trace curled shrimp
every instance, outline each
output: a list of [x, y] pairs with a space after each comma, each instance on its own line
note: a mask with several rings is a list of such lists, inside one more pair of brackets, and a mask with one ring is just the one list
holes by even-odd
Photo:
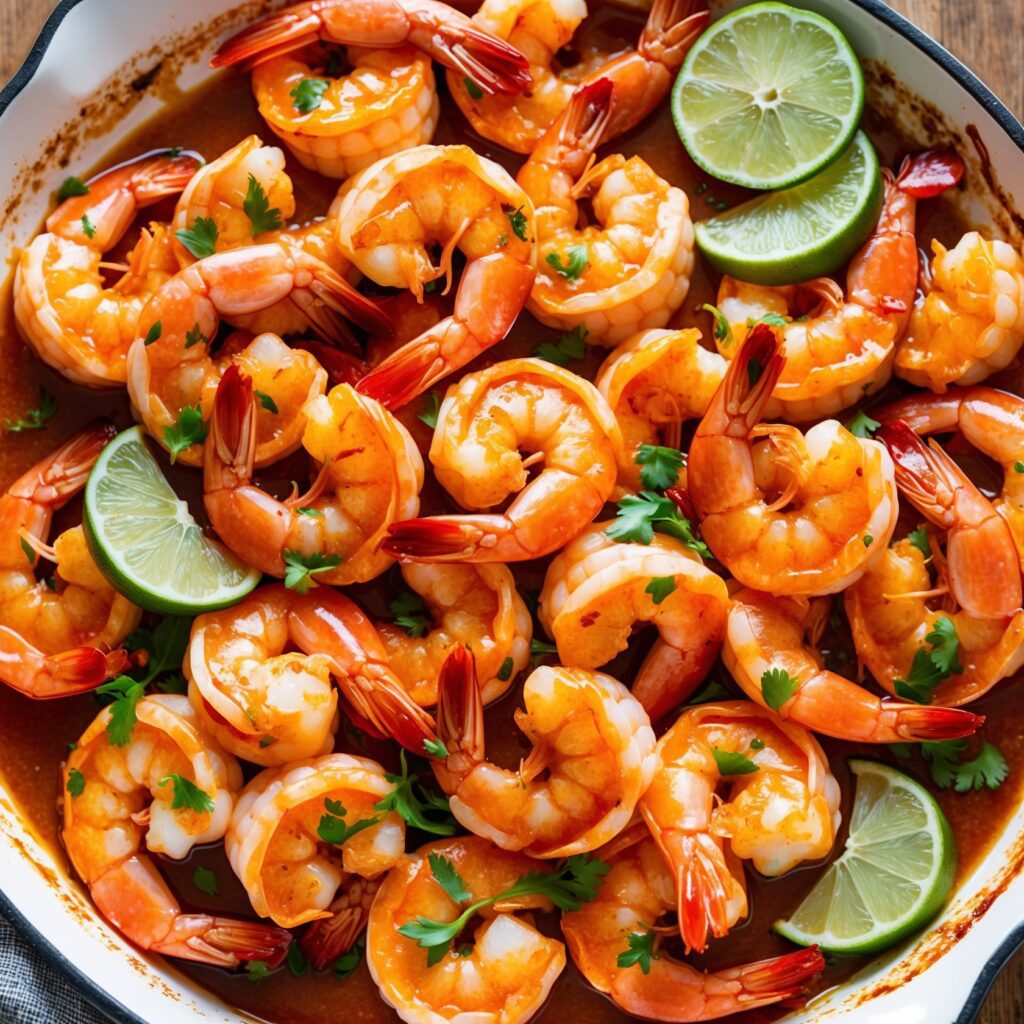
[[[682, 426], [686, 421], [703, 417], [725, 373], [726, 363], [723, 357], [700, 344], [701, 334], [697, 329], [671, 330], [653, 329], [637, 333], [616, 347], [600, 366], [594, 383], [613, 410], [622, 432], [624, 442], [619, 462], [618, 486], [625, 491], [638, 493], [642, 488], [640, 469], [636, 459], [640, 445], [649, 444], [681, 448]], [[685, 483], [681, 469], [678, 484]]]
[[[46, 230], [20, 252], [14, 286], [14, 310], [21, 335], [39, 358], [74, 383], [92, 387], [113, 387], [125, 383], [127, 351], [137, 335], [139, 315], [150, 297], [175, 273], [176, 265], [171, 249], [171, 237], [165, 225], [154, 223], [144, 230], [123, 263], [106, 263], [103, 258], [125, 236], [139, 210], [183, 189], [202, 162], [193, 154], [172, 155], [168, 150], [142, 156], [100, 174], [86, 183], [87, 193], [64, 200], [46, 220]], [[115, 285], [105, 285], [104, 269], [123, 271]]]
[[[216, 253], [189, 266], [171, 278], [154, 295], [140, 315], [136, 339], [128, 353], [128, 389], [133, 407], [149, 433], [167, 449], [166, 430], [176, 427], [183, 408], [197, 408], [205, 422], [209, 420], [218, 384], [229, 367], [236, 366], [247, 374], [265, 397], [256, 418], [253, 460], [260, 467], [295, 450], [300, 442], [305, 424], [302, 406], [325, 391], [326, 373], [309, 352], [289, 348], [277, 335], [264, 332], [242, 346], [223, 346], [214, 356], [210, 350], [222, 314], [250, 314], [287, 301], [296, 305], [324, 336], [335, 336], [345, 330], [338, 314], [348, 315], [368, 326], [386, 330], [386, 322], [375, 306], [319, 260], [287, 245], [269, 244]], [[186, 465], [200, 465], [205, 445], [200, 441], [177, 455]]]
[[[445, 276], [451, 286], [452, 256], [457, 247], [468, 260], [458, 287], [454, 312], [389, 356], [359, 383], [359, 390], [395, 409], [502, 340], [512, 327], [527, 298], [534, 279], [533, 209], [526, 194], [503, 168], [462, 145], [422, 146], [382, 159], [346, 184], [338, 215], [338, 240], [342, 253], [368, 277], [382, 286], [408, 288], [421, 300], [425, 284]], [[433, 264], [431, 246], [443, 246], [439, 266]]]
[[[676, 957], [663, 944], [664, 929], [660, 920], [676, 907], [674, 880], [654, 841], [636, 830], [601, 855], [611, 869], [602, 880], [597, 898], [562, 916], [561, 928], [574, 963], [589, 983], [610, 997], [617, 1007], [634, 1016], [681, 1024], [710, 1020], [800, 997], [810, 981], [824, 969], [825, 961], [816, 946], [767, 960], [708, 972], [695, 969]], [[654, 931], [654, 951], [645, 970], [638, 963], [620, 967], [619, 956], [630, 948], [630, 935], [645, 936]]]
[[[694, 266], [694, 233], [686, 194], [659, 177], [643, 159], [615, 154], [591, 166], [591, 159], [605, 135], [612, 109], [613, 83], [604, 76], [578, 90], [559, 119], [548, 130], [519, 172], [518, 180], [532, 200], [536, 213], [538, 273], [526, 307], [545, 325], [565, 330], [584, 328], [587, 342], [613, 346], [641, 329], [662, 328], [685, 300]], [[580, 225], [579, 198], [591, 198], [595, 223]]]
[[495, 702], [507, 692], [528, 661], [533, 627], [531, 613], [518, 593], [512, 573], [506, 566], [494, 564], [455, 564], [433, 565], [406, 564], [401, 567], [402, 577], [412, 592], [422, 599], [429, 622], [411, 632], [397, 624], [381, 621], [376, 624], [391, 666], [414, 701], [425, 708], [437, 703], [437, 678], [452, 645], [470, 645], [475, 655], [483, 704]]
[[654, 736], [645, 710], [623, 685], [608, 675], [569, 668], [543, 666], [533, 671], [523, 684], [523, 708], [516, 711], [516, 723], [531, 742], [532, 750], [516, 771], [502, 769], [486, 760], [483, 709], [471, 652], [456, 646], [444, 664], [439, 682], [438, 735], [449, 751], [446, 758], [432, 762], [439, 784], [450, 797], [451, 812], [464, 827], [508, 850], [521, 850], [534, 857], [553, 858], [591, 851], [614, 837], [626, 826], [655, 769]]
[[[777, 329], [786, 363], [765, 410], [765, 416], [803, 423], [833, 415], [861, 400], [867, 392], [877, 393], [891, 378], [896, 346], [907, 327], [918, 284], [919, 261], [915, 231], [917, 199], [931, 197], [956, 184], [965, 172], [963, 162], [952, 153], [929, 152], [905, 161], [898, 176], [884, 171], [884, 201], [875, 230], [848, 265], [845, 297], [839, 284], [830, 278], [819, 278], [801, 285], [776, 288], [748, 284], [726, 277], [722, 279], [717, 300], [719, 309], [730, 322], [733, 342], [742, 342], [749, 330], [747, 325], [773, 313], [789, 321]], [[736, 350], [728, 337], [718, 340], [719, 351], [729, 359]]]
[[[258, 244], [277, 244], [287, 249], [291, 246], [325, 263], [337, 275], [355, 285], [351, 264], [339, 253], [335, 238], [337, 229], [336, 214], [340, 201], [336, 199], [324, 217], [318, 217], [301, 226], [288, 225], [296, 206], [292, 181], [286, 171], [284, 153], [277, 147], [265, 146], [257, 136], [252, 134], [217, 158], [203, 166], [186, 186], [176, 206], [172, 226], [175, 230], [174, 251], [181, 269], [195, 263], [194, 253], [178, 238], [178, 232], [193, 230], [200, 218], [214, 226], [213, 250], [222, 252]], [[257, 334], [269, 331], [280, 336], [304, 334], [314, 326], [301, 307], [288, 296], [275, 304], [246, 313], [224, 316], [233, 325]], [[261, 191], [268, 209], [262, 216], [255, 216], [253, 202]]]
[[[829, 769], [827, 758], [810, 732], [749, 701], [731, 701], [686, 709], [658, 742], [659, 768], [639, 807], [675, 879], [679, 928], [686, 951], [706, 949], [708, 934], [723, 937], [748, 911], [742, 869], [737, 863], [748, 859], [763, 876], [779, 877], [806, 861], [826, 857], [832, 848], [841, 818], [839, 785]], [[722, 754], [743, 758], [742, 773], [726, 774], [720, 764]]]
[[[20, 476], [0, 498], [0, 680], [27, 696], [42, 699], [61, 697], [92, 689], [124, 669], [128, 662], [119, 642], [138, 626], [142, 612], [113, 589], [98, 569], [86, 545], [81, 525], [62, 532], [51, 549], [47, 544], [53, 512], [84, 488], [90, 469], [115, 432], [111, 424], [103, 422], [88, 427]], [[40, 554], [57, 565], [52, 585], [35, 576]]]
[[592, 670], [606, 664], [629, 646], [634, 629], [650, 622], [659, 633], [630, 688], [654, 722], [682, 703], [705, 678], [720, 650], [729, 600], [725, 583], [679, 540], [656, 533], [649, 545], [619, 542], [608, 536], [609, 522], [594, 523], [571, 542], [552, 560], [545, 576], [538, 612], [546, 632], [556, 641], [561, 664]]
[[[137, 719], [128, 742], [115, 747], [107, 732], [112, 710], [104, 708], [79, 740], [63, 768], [63, 842], [74, 867], [87, 886], [100, 914], [134, 943], [148, 951], [230, 968], [244, 961], [261, 961], [273, 967], [283, 960], [292, 937], [285, 930], [263, 924], [183, 910], [161, 876], [151, 853], [182, 860], [196, 845], [217, 841], [225, 834], [242, 777], [237, 762], [202, 731], [186, 697], [151, 694], [136, 704]], [[190, 799], [183, 805], [177, 796], [179, 788], [189, 788]]]
[[588, 13], [585, 0], [486, 0], [472, 18], [475, 24], [512, 44], [528, 57], [533, 83], [529, 89], [514, 96], [477, 94], [456, 72], [448, 71], [448, 86], [453, 98], [479, 135], [518, 153], [531, 154], [547, 129], [569, 104], [574, 88], [602, 76], [615, 84], [616, 103], [605, 141], [625, 133], [646, 118], [664, 98], [688, 50], [709, 22], [709, 12], [701, 0], [655, 0], [636, 48], [614, 55], [602, 51], [586, 52], [579, 64], [566, 68], [558, 67], [558, 53], [569, 45], [576, 30]]
[[423, 461], [408, 431], [383, 406], [343, 383], [308, 403], [303, 410], [302, 446], [322, 467], [309, 492], [279, 501], [252, 483], [259, 418], [252, 380], [230, 366], [221, 380], [216, 397], [204, 465], [204, 504], [211, 523], [225, 544], [241, 558], [272, 576], [285, 577], [288, 558], [328, 559], [314, 582], [342, 585], [373, 579], [393, 564], [391, 556], [378, 548], [391, 523], [417, 513], [423, 478]]
[[429, 966], [426, 951], [398, 930], [420, 916], [440, 921], [455, 920], [461, 909], [435, 880], [430, 860], [443, 856], [453, 865], [472, 902], [497, 896], [529, 872], [545, 872], [545, 866], [519, 853], [507, 852], [476, 836], [461, 836], [430, 843], [400, 860], [381, 885], [370, 912], [366, 941], [366, 963], [384, 1001], [408, 1024], [445, 1024], [471, 1021], [490, 1024], [526, 1024], [538, 1012], [565, 965], [565, 945], [537, 929], [531, 912], [551, 910], [551, 902], [540, 896], [521, 897], [483, 907], [460, 939], [460, 946]]
[[823, 669], [815, 638], [824, 621], [822, 603], [775, 596], [747, 589], [733, 595], [722, 653], [723, 661], [748, 698], [764, 706], [771, 706], [780, 716], [817, 733], [861, 743], [887, 743], [958, 738], [972, 734], [985, 719], [964, 710], [884, 700], [836, 673]]
[[924, 282], [924, 299], [914, 308], [907, 333], [897, 348], [895, 374], [917, 386], [943, 393], [950, 384], [974, 385], [1011, 362], [1024, 344], [1024, 258], [1009, 242], [987, 239], [975, 230], [964, 234], [953, 249], [947, 249], [936, 240], [932, 242], [933, 262]]
[[[494, 507], [515, 494], [506, 512], [438, 516], [393, 523], [383, 549], [394, 557], [423, 561], [511, 562], [537, 558], [560, 549], [594, 519], [614, 489], [621, 435], [613, 414], [592, 383], [541, 359], [524, 358], [505, 361], [464, 377], [449, 390], [440, 408], [429, 455], [438, 480], [463, 508], [480, 510]], [[539, 472], [530, 480], [529, 469], [539, 464]]]
[[688, 487], [707, 545], [742, 584], [779, 595], [818, 595], [840, 591], [858, 578], [882, 553], [895, 527], [898, 505], [892, 461], [882, 443], [856, 437], [835, 420], [822, 421], [803, 434], [796, 427], [758, 424], [785, 363], [770, 327], [762, 324], [753, 330], [730, 367], [695, 435], [688, 454]]
[[[379, 763], [340, 752], [264, 770], [247, 784], [238, 797], [225, 838], [225, 849], [234, 872], [243, 884], [255, 912], [289, 930], [312, 921], [329, 919], [334, 896], [350, 876], [371, 878], [393, 867], [404, 853], [405, 823], [395, 811], [378, 812], [375, 807], [393, 788]], [[321, 826], [325, 817], [337, 818], [345, 830], [356, 830], [339, 845], [330, 841], [331, 833]]]

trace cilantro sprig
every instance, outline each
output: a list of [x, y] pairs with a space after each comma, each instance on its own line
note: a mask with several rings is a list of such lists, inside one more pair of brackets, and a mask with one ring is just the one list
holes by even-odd
[[721, 776], [729, 776], [750, 774], [758, 770], [758, 766], [741, 752], [723, 750], [712, 746], [712, 752], [716, 765]]
[[734, 337], [729, 320], [719, 308], [711, 304], [705, 304], [700, 308], [712, 315], [713, 321], [713, 334], [716, 341], [720, 343], [723, 348], [727, 348], [733, 343]]
[[200, 813], [210, 813], [215, 809], [215, 803], [211, 796], [189, 779], [177, 773], [170, 773], [161, 778], [157, 784], [161, 787], [170, 784], [173, 788], [171, 808], [175, 810], [185, 809]]
[[935, 784], [943, 789], [953, 788], [958, 793], [998, 788], [1009, 775], [1009, 767], [1003, 755], [995, 745], [985, 741], [975, 757], [966, 761], [962, 759], [967, 747], [966, 740], [942, 740], [921, 742], [921, 753], [928, 765]]
[[533, 355], [559, 366], [564, 367], [571, 361], [583, 359], [586, 353], [585, 339], [588, 333], [587, 328], [583, 325], [579, 325], [571, 331], [561, 335], [556, 343], [544, 342], [534, 348]]
[[778, 711], [782, 705], [792, 697], [799, 685], [799, 680], [792, 676], [784, 669], [775, 668], [769, 669], [762, 673], [761, 682], [762, 695], [767, 706], [774, 711]]
[[509, 204], [503, 204], [502, 208], [508, 218], [512, 230], [516, 237], [523, 241], [527, 241], [527, 226], [528, 222], [526, 214], [523, 211], [523, 207], [514, 208]]
[[268, 194], [255, 176], [251, 172], [248, 177], [247, 193], [243, 200], [243, 209], [250, 222], [254, 237], [265, 232], [275, 230], [281, 227], [280, 209], [270, 207]]
[[587, 244], [573, 244], [568, 247], [564, 258], [558, 252], [552, 251], [545, 258], [545, 262], [555, 270], [560, 276], [569, 281], [575, 281], [581, 277], [589, 262], [589, 250]]
[[405, 591], [389, 603], [389, 609], [394, 617], [395, 624], [404, 629], [409, 636], [415, 638], [423, 637], [428, 631], [431, 623], [423, 601], [418, 595], [410, 591]]
[[963, 672], [959, 657], [960, 644], [955, 625], [948, 616], [941, 616], [934, 621], [932, 629], [925, 637], [927, 647], [921, 647], [916, 651], [907, 677], [894, 679], [894, 690], [897, 696], [920, 704], [929, 704], [934, 690], [943, 680]]
[[338, 566], [342, 561], [341, 556], [324, 554], [317, 551], [307, 556], [294, 549], [284, 549], [285, 574], [284, 583], [286, 588], [294, 590], [298, 593], [305, 594], [318, 584], [314, 577]]
[[200, 406], [184, 406], [180, 411], [174, 425], [163, 427], [163, 440], [169, 452], [171, 464], [174, 463], [179, 455], [193, 446], [204, 442], [208, 434], [208, 426], [203, 419]]
[[683, 516], [678, 507], [672, 499], [649, 490], [643, 490], [637, 495], [627, 495], [618, 504], [615, 521], [605, 532], [611, 539], [650, 544], [656, 530], [683, 542], [686, 547], [703, 557], [710, 557], [711, 553], [706, 544], [696, 536], [690, 520]]
[[451, 814], [448, 798], [423, 785], [416, 776], [410, 774], [404, 749], [400, 753], [401, 774], [387, 773], [386, 778], [395, 788], [374, 806], [380, 812], [395, 812], [410, 826], [435, 835], [448, 836], [455, 834], [457, 827], [455, 820]]
[[640, 472], [641, 482], [644, 488], [652, 491], [668, 489], [676, 484], [679, 471], [686, 462], [685, 456], [679, 449], [642, 443], [635, 454], [635, 463], [641, 467]]
[[879, 421], [873, 419], [864, 410], [858, 410], [845, 425], [847, 430], [855, 436], [859, 438], [866, 439], [872, 438], [881, 425]]
[[57, 399], [44, 387], [40, 386], [39, 393], [39, 403], [37, 407], [28, 410], [18, 419], [13, 421], [9, 420], [5, 421], [4, 428], [5, 432], [14, 434], [32, 430], [42, 429], [45, 425], [56, 413], [58, 409]]
[[214, 255], [219, 234], [216, 224], [212, 218], [197, 217], [192, 223], [191, 228], [181, 229], [175, 232], [175, 238], [197, 259], [202, 259]]
[[657, 950], [656, 933], [652, 931], [646, 932], [632, 932], [627, 937], [627, 948], [618, 954], [616, 962], [619, 967], [624, 968], [632, 966], [639, 966], [645, 975], [650, 972], [651, 960], [660, 959], [660, 954]]
[[296, 109], [300, 113], [310, 113], [321, 106], [325, 94], [331, 83], [326, 79], [315, 77], [309, 77], [301, 80], [289, 93]]
[[381, 817], [373, 816], [363, 818], [350, 825], [346, 821], [347, 809], [341, 802], [326, 797], [324, 801], [325, 812], [320, 819], [317, 830], [317, 835], [323, 842], [337, 846], [341, 846], [355, 835], [379, 823]]

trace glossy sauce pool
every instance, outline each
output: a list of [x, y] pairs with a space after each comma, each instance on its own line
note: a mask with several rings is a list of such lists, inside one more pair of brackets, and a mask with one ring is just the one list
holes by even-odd
[[[38, 834], [62, 856], [57, 831], [58, 767], [69, 742], [77, 738], [98, 711], [92, 696], [38, 704], [0, 686], [0, 713], [6, 741], [0, 745], [0, 768]], [[72, 386], [31, 358], [14, 329], [9, 282], [0, 302], [0, 420], [14, 419], [37, 403], [40, 384], [57, 397], [60, 410], [45, 430], [5, 436], [0, 449], [0, 484], [5, 485], [94, 415], [105, 415], [124, 428], [132, 422], [125, 393], [94, 392]], [[285, 968], [257, 984], [246, 976], [178, 961], [176, 966], [236, 1006], [279, 1024], [320, 1024], [337, 1019], [340, 1000], [344, 1000], [344, 1019], [352, 1024], [398, 1020], [381, 1001], [364, 965], [343, 982], [329, 974], [295, 977]], [[210, 160], [252, 132], [272, 145], [275, 140], [258, 115], [245, 74], [225, 73], [184, 97], [118, 145], [104, 165], [156, 148], [179, 146], [197, 150]], [[1001, 789], [961, 795], [936, 791], [957, 836], [960, 878], [965, 877], [989, 847], [1020, 800], [1024, 769], [1024, 719], [1008, 683], [971, 708], [988, 716], [984, 737], [1001, 749], [1012, 770]], [[818, 878], [822, 865], [814, 865], [777, 880], [765, 880], [748, 869], [752, 914], [705, 955], [690, 960], [695, 966], [712, 967], [758, 959], [793, 949], [770, 934], [771, 921], [790, 912]], [[679, 144], [666, 108], [614, 145], [615, 151], [643, 156], [661, 176], [687, 190], [695, 220], [743, 197], [741, 191], [716, 183], [709, 187]], [[219, 845], [194, 852], [185, 863], [162, 862], [180, 901], [192, 908], [252, 916], [246, 898]], [[554, 1024], [572, 1019], [598, 1024], [629, 1019], [583, 982], [570, 963], [537, 1019]], [[495, 760], [512, 766], [527, 749], [511, 718], [518, 701], [516, 690], [488, 711], [488, 752]], [[639, 34], [639, 19], [605, 8], [588, 21], [581, 45], [616, 51]], [[477, 137], [446, 96], [436, 143], [464, 142], [515, 171], [521, 159]], [[308, 173], [288, 157], [301, 219], [324, 213], [338, 184]], [[699, 258], [691, 290], [673, 325], [697, 324], [708, 333], [711, 321], [699, 307], [714, 300], [717, 281]], [[539, 342], [556, 338], [524, 313], [508, 341], [468, 369], [511, 355], [529, 354]], [[822, 741], [844, 792], [844, 819], [848, 814], [851, 785], [845, 758], [853, 753], [894, 761], [887, 748], [862, 748], [826, 739]], [[918, 234], [954, 240], [959, 230], [950, 208], [935, 202], [921, 204]], [[349, 589], [372, 613], [385, 615], [389, 584], [387, 575], [372, 584]], [[893, 165], [905, 147], [868, 113], [867, 124], [886, 164]], [[168, 476], [201, 518], [198, 472], [171, 468]], [[395, 756], [342, 727], [336, 748], [386, 759]], [[219, 884], [218, 897], [202, 896], [190, 882], [197, 863], [213, 869]], [[831, 963], [814, 990], [821, 991], [853, 973], [861, 961], [850, 959]], [[628, 681], [639, 660], [646, 635], [606, 670]], [[415, 416], [422, 406], [416, 401], [400, 414], [425, 454], [431, 433]], [[514, 567], [521, 592], [539, 588], [545, 566], [532, 563]], [[423, 515], [446, 510], [444, 495], [430, 480], [429, 464]], [[596, 349], [576, 371], [591, 377], [606, 352]], [[268, 471], [266, 485], [281, 486], [291, 477], [287, 466]], [[917, 757], [899, 763], [930, 785], [930, 778]], [[777, 1016], [779, 1011], [754, 1011], [741, 1017], [750, 1024]], [[73, 502], [56, 523], [76, 522], [79, 510]], [[169, 204], [147, 211], [154, 220], [169, 213]], [[845, 828], [835, 846], [842, 850]], [[556, 929], [554, 918], [541, 925]], [[716, 677], [729, 679], [720, 666]]]

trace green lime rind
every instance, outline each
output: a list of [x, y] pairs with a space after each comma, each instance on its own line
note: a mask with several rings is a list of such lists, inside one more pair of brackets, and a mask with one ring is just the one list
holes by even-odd
[[719, 272], [750, 283], [769, 285], [792, 284], [835, 273], [851, 259], [875, 228], [884, 198], [881, 172], [873, 146], [865, 135], [858, 131], [848, 149], [834, 163], [813, 178], [790, 189], [763, 194], [724, 213], [700, 222], [695, 226], [696, 242], [703, 255]]
[[956, 850], [951, 827], [935, 799], [915, 779], [887, 765], [864, 759], [850, 759], [849, 765], [857, 780], [847, 844], [843, 854], [833, 862], [789, 919], [774, 922], [773, 931], [801, 946], [817, 945], [827, 952], [843, 954], [876, 954], [919, 930], [939, 912], [952, 890], [956, 868]]
[[787, 188], [816, 174], [845, 150], [859, 124], [865, 101], [863, 75], [857, 56], [837, 26], [820, 15], [776, 2], [764, 2], [743, 7], [712, 24], [689, 51], [672, 90], [671, 108], [678, 134], [693, 160], [710, 175], [725, 181], [755, 189]]
[[147, 446], [140, 426], [121, 432], [104, 450], [91, 471], [85, 490], [83, 520], [87, 544], [102, 573], [119, 593], [145, 610], [178, 615], [192, 615], [231, 606], [251, 591], [260, 580], [260, 573], [203, 534], [184, 501], [176, 496]]

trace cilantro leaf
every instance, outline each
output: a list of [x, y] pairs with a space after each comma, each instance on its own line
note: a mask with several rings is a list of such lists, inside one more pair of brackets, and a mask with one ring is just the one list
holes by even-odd
[[217, 896], [219, 892], [219, 887], [216, 875], [213, 871], [199, 864], [195, 869], [192, 875], [192, 884], [196, 890], [206, 895], [213, 896]]
[[586, 244], [573, 244], [567, 248], [564, 263], [562, 256], [554, 251], [547, 254], [544, 261], [566, 280], [575, 281], [582, 275], [589, 262], [589, 251]]
[[986, 741], [978, 755], [973, 759], [959, 766], [956, 773], [955, 790], [959, 793], [980, 790], [984, 787], [996, 790], [1009, 775], [1009, 766], [998, 748]]
[[296, 110], [301, 113], [310, 113], [320, 107], [325, 93], [330, 86], [330, 82], [326, 79], [313, 77], [303, 79], [294, 87], [290, 90], [289, 94], [292, 98]]
[[321, 816], [317, 830], [318, 837], [326, 843], [337, 846], [341, 846], [349, 839], [360, 832], [379, 823], [380, 818], [375, 816], [364, 818], [349, 826], [345, 820], [348, 811], [341, 802], [325, 797], [324, 804], [326, 813]]
[[516, 237], [523, 241], [527, 241], [527, 226], [528, 222], [522, 206], [514, 210], [510, 204], [503, 204], [502, 208], [509, 220], [512, 230]]
[[163, 440], [169, 452], [172, 465], [176, 460], [177, 456], [191, 447], [204, 442], [208, 433], [208, 428], [202, 417], [200, 406], [184, 406], [179, 412], [177, 421], [171, 426], [163, 426]]
[[362, 959], [365, 947], [362, 941], [357, 941], [350, 949], [335, 960], [332, 968], [336, 980], [343, 980], [353, 973], [358, 967]]
[[191, 330], [186, 331], [185, 349], [189, 349], [195, 345], [208, 342], [209, 340], [199, 328], [198, 322], [196, 322]]
[[382, 812], [392, 811], [398, 814], [408, 825], [436, 835], [447, 836], [455, 834], [457, 825], [450, 812], [448, 798], [426, 787], [415, 777], [409, 774], [405, 751], [400, 750], [401, 774], [386, 773], [386, 778], [394, 787], [392, 791], [375, 805], [375, 809]]
[[36, 560], [36, 551], [23, 535], [19, 540], [20, 547], [29, 565], [34, 565]]
[[336, 555], [328, 555], [318, 552], [307, 555], [292, 549], [284, 550], [285, 574], [285, 587], [305, 595], [310, 589], [318, 584], [313, 576], [337, 567], [342, 561], [341, 557]]
[[186, 809], [201, 813], [211, 813], [214, 809], [215, 805], [211, 796], [186, 777], [176, 773], [169, 773], [158, 781], [158, 786], [163, 786], [169, 783], [173, 784], [173, 794], [171, 807], [175, 810]]
[[681, 451], [675, 448], [645, 444], [640, 444], [634, 459], [641, 468], [640, 474], [643, 487], [650, 491], [664, 490], [676, 484], [679, 471], [685, 462], [685, 457]]
[[733, 342], [734, 338], [730, 322], [723, 312], [717, 307], [711, 304], [703, 304], [701, 309], [711, 314], [714, 322], [713, 333], [715, 338], [723, 348], [728, 348]]
[[58, 407], [57, 399], [41, 385], [39, 392], [39, 404], [36, 408], [30, 409], [18, 420], [5, 422], [4, 429], [6, 433], [20, 433], [25, 431], [42, 429], [47, 422], [56, 414]]
[[680, 540], [691, 550], [703, 557], [710, 557], [710, 550], [696, 535], [689, 520], [683, 516], [674, 502], [670, 498], [645, 490], [638, 495], [627, 495], [618, 504], [615, 521], [605, 532], [612, 539], [650, 544], [655, 530]]
[[84, 791], [86, 783], [84, 774], [77, 768], [73, 768], [69, 771], [66, 786], [66, 791], [74, 798], [80, 797]]
[[649, 973], [652, 959], [659, 959], [660, 955], [656, 948], [656, 933], [650, 931], [646, 932], [632, 932], [627, 937], [627, 949], [619, 953], [617, 957], [617, 966], [624, 968], [639, 965], [645, 975]]
[[289, 946], [286, 955], [286, 963], [291, 974], [295, 977], [301, 977], [307, 974], [309, 970], [309, 963], [301, 947], [298, 942], [294, 941]]
[[432, 851], [428, 856], [430, 867], [435, 880], [449, 897], [457, 904], [461, 905], [472, 900], [472, 892], [467, 889], [463, 880], [459, 875], [451, 860]]
[[87, 214], [86, 214], [81, 217], [81, 225], [83, 233], [85, 234], [87, 238], [92, 239], [96, 233], [96, 228], [95, 226]]
[[921, 551], [927, 561], [932, 555], [927, 529], [923, 525], [911, 531], [908, 535], [911, 545]]
[[932, 629], [924, 638], [930, 649], [920, 648], [916, 651], [906, 678], [894, 679], [894, 689], [897, 696], [921, 704], [929, 704], [935, 687], [945, 679], [964, 672], [959, 660], [959, 641], [954, 622], [946, 616], [941, 616], [934, 621]]
[[504, 682], [509, 680], [512, 674], [514, 667], [514, 659], [510, 656], [504, 659], [496, 674], [497, 680]]
[[426, 614], [426, 608], [421, 598], [413, 592], [405, 591], [389, 603], [389, 609], [394, 617], [395, 624], [405, 629], [409, 636], [417, 638], [422, 637], [429, 631], [430, 621]]
[[76, 176], [68, 176], [61, 184], [57, 192], [57, 198], [58, 202], [62, 202], [71, 197], [84, 196], [89, 194], [89, 187], [81, 179]]
[[864, 439], [872, 438], [881, 425], [880, 422], [873, 419], [864, 410], [859, 410], [854, 415], [846, 424], [846, 429], [856, 437]]
[[726, 776], [750, 774], [758, 770], [758, 766], [742, 753], [723, 750], [712, 746], [712, 753], [720, 775]]
[[263, 187], [251, 172], [248, 177], [247, 193], [243, 200], [243, 209], [250, 222], [254, 237], [265, 232], [279, 229], [281, 225], [280, 209], [269, 207], [269, 197]]
[[279, 409], [274, 399], [268, 394], [254, 388], [254, 395], [258, 400], [263, 409], [275, 415], [279, 413]]
[[323, 510], [313, 507], [301, 507], [296, 510], [297, 514], [315, 517], [323, 517]]
[[660, 605], [669, 595], [676, 590], [675, 576], [660, 577], [652, 578], [646, 587], [644, 592], [650, 594], [655, 605]]
[[270, 972], [267, 963], [262, 961], [249, 961], [246, 965], [247, 979], [251, 982], [260, 982], [269, 976]]
[[450, 755], [446, 746], [439, 738], [423, 740], [423, 746], [426, 753], [431, 756], [440, 759], [445, 759]]
[[472, 99], [476, 101], [480, 100], [484, 95], [483, 90], [470, 78], [467, 75], [463, 80], [467, 92]]
[[136, 706], [144, 695], [145, 685], [126, 675], [120, 675], [98, 687], [95, 692], [99, 695], [111, 695], [115, 698], [109, 707], [109, 717], [106, 727], [109, 743], [114, 746], [123, 746], [130, 742], [136, 719]]
[[418, 419], [431, 429], [436, 429], [438, 416], [440, 407], [440, 400], [437, 392], [433, 390], [426, 396], [423, 410], [418, 415]]
[[193, 222], [191, 228], [181, 229], [175, 232], [175, 238], [197, 259], [202, 259], [214, 255], [218, 238], [218, 230], [216, 224], [212, 218], [197, 217]]
[[583, 359], [586, 353], [585, 339], [588, 333], [587, 328], [583, 325], [579, 325], [571, 331], [561, 335], [556, 343], [544, 342], [535, 347], [532, 354], [556, 365], [566, 367], [570, 361]]
[[148, 346], [156, 342], [161, 337], [162, 331], [162, 322], [158, 319], [149, 328], [143, 340], [144, 346]]
[[761, 689], [766, 705], [774, 711], [778, 711], [784, 703], [792, 697], [799, 685], [799, 680], [793, 677], [784, 669], [775, 668], [766, 670], [761, 676]]

